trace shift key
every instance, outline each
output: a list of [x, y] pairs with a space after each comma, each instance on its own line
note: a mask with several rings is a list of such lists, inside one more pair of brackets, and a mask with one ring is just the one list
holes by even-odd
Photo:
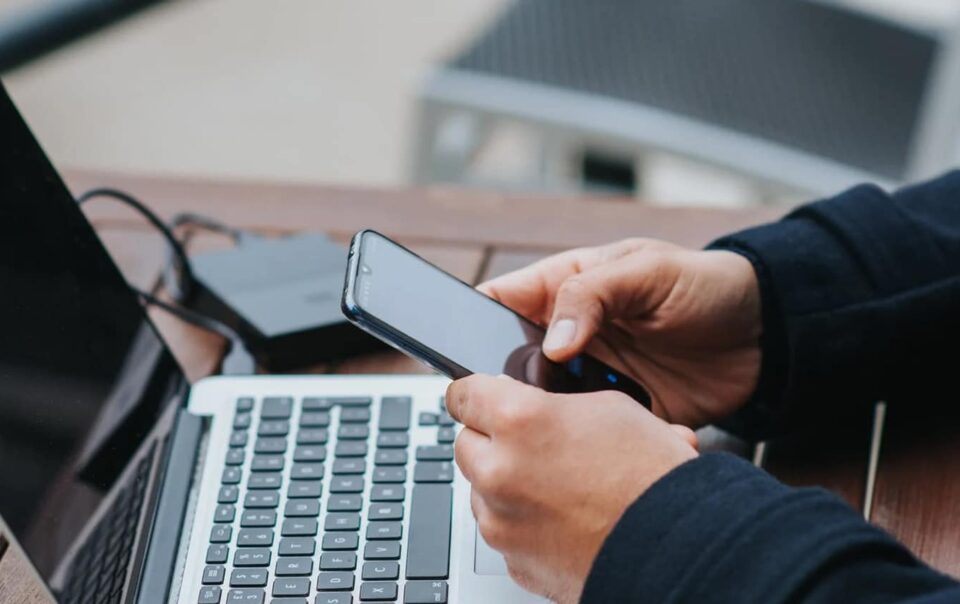
[[453, 493], [451, 485], [445, 484], [416, 484], [412, 492], [406, 573], [406, 579], [444, 579], [448, 577], [450, 546]]

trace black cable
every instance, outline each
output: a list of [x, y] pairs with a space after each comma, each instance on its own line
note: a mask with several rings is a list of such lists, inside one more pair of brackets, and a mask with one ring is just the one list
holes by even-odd
[[103, 187], [89, 190], [80, 195], [76, 200], [78, 204], [82, 204], [93, 198], [104, 197], [115, 199], [135, 209], [157, 229], [167, 242], [169, 251], [174, 257], [174, 269], [179, 271], [179, 279], [172, 279], [179, 291], [170, 292], [178, 299], [187, 299], [192, 292], [194, 280], [192, 269], [187, 255], [182, 243], [176, 237], [172, 228], [168, 225], [155, 213], [139, 200], [124, 192], [116, 189]]
[[219, 321], [181, 306], [172, 304], [146, 291], [130, 286], [133, 291], [138, 295], [145, 305], [153, 305], [188, 323], [217, 334], [226, 339], [229, 344], [228, 349], [221, 363], [221, 375], [249, 375], [255, 373], [256, 365], [254, 358], [247, 348], [243, 340], [235, 330]]
[[[88, 190], [77, 198], [77, 203], [81, 204], [95, 197], [105, 197], [117, 200], [133, 208], [143, 216], [159, 231], [166, 241], [168, 258], [164, 267], [164, 282], [171, 295], [178, 300], [183, 300], [192, 292], [195, 281], [190, 263], [183, 244], [174, 234], [174, 229], [178, 226], [190, 224], [209, 230], [226, 234], [238, 242], [244, 237], [244, 232], [197, 214], [188, 213], [178, 214], [170, 226], [146, 205], [131, 195], [119, 190], [104, 187]], [[144, 305], [153, 305], [186, 322], [220, 335], [228, 341], [228, 349], [221, 363], [221, 373], [225, 375], [248, 375], [256, 372], [256, 362], [240, 335], [225, 323], [182, 306], [169, 303], [147, 292], [130, 285], [131, 290], [139, 297]], [[178, 277], [169, 278], [170, 267]]]

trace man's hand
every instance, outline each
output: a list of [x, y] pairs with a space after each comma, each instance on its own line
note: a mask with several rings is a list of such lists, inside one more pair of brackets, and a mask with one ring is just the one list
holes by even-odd
[[557, 362], [565, 362], [585, 349], [644, 384], [653, 396], [653, 412], [667, 420], [697, 427], [724, 417], [743, 404], [756, 387], [760, 366], [761, 313], [757, 279], [749, 260], [729, 251], [694, 251], [656, 240], [632, 239], [601, 247], [576, 249], [549, 258], [486, 283], [479, 289], [530, 319], [549, 328], [543, 346], [546, 356]]
[[464, 424], [455, 444], [456, 461], [472, 487], [471, 503], [482, 537], [505, 557], [511, 577], [525, 588], [562, 603], [578, 601], [591, 566], [603, 542], [627, 507], [653, 483], [677, 466], [697, 456], [695, 435], [686, 427], [669, 425], [623, 394], [611, 391], [573, 395], [551, 394], [504, 376], [473, 375], [450, 384], [446, 399], [449, 413]]

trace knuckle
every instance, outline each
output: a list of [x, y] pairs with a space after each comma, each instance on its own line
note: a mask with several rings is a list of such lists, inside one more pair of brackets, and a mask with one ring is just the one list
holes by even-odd
[[510, 531], [506, 528], [505, 524], [491, 515], [486, 515], [482, 521], [478, 519], [478, 528], [485, 542], [494, 549], [500, 551], [506, 548], [509, 544], [509, 539]]
[[505, 499], [510, 497], [514, 484], [513, 476], [514, 472], [512, 464], [501, 457], [489, 460], [475, 471], [475, 486], [484, 496], [493, 499]]
[[542, 405], [539, 401], [532, 399], [517, 400], [510, 404], [505, 404], [501, 406], [498, 412], [498, 419], [502, 430], [507, 431], [517, 431], [522, 432], [530, 428], [540, 420], [542, 415]]

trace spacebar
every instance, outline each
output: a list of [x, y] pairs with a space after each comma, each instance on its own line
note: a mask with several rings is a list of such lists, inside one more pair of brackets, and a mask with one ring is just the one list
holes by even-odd
[[443, 579], [448, 577], [452, 506], [452, 487], [447, 484], [416, 484], [413, 489], [412, 495], [406, 571], [406, 579]]

